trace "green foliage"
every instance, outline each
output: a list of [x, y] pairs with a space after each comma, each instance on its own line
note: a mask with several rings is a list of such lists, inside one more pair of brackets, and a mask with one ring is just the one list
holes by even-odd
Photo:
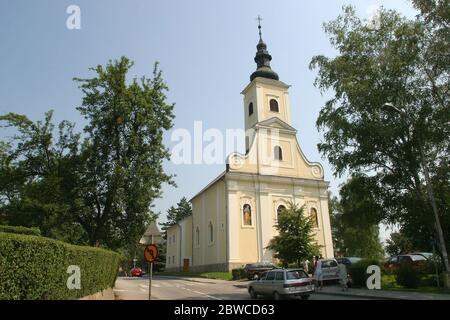
[[[416, 249], [430, 250], [430, 237], [434, 232], [432, 212], [425, 189], [420, 156], [420, 146], [422, 145], [429, 170], [446, 240], [450, 237], [450, 220], [449, 179], [450, 145], [448, 120], [450, 116], [450, 104], [448, 67], [450, 63], [450, 29], [448, 25], [448, 5], [445, 1], [417, 0], [412, 3], [422, 11], [416, 20], [408, 20], [392, 10], [381, 9], [379, 16], [379, 26], [375, 28], [362, 19], [357, 17], [354, 8], [347, 6], [339, 17], [323, 26], [329, 36], [331, 44], [337, 51], [337, 55], [330, 57], [319, 55], [312, 58], [310, 67], [319, 71], [315, 84], [322, 92], [332, 89], [335, 95], [326, 102], [320, 113], [316, 124], [325, 137], [318, 146], [319, 150], [331, 163], [337, 176], [347, 173], [368, 174], [364, 180], [373, 198], [382, 211], [373, 211], [373, 221], [382, 220], [386, 222], [400, 224], [404, 233], [413, 240]], [[404, 112], [404, 117], [383, 106], [387, 103], [391, 103]]]
[[296, 204], [290, 203], [287, 208], [282, 211], [278, 217], [278, 221], [276, 227], [278, 231], [278, 235], [273, 238], [267, 248], [275, 252], [275, 257], [287, 263], [291, 263], [296, 262], [299, 267], [301, 266], [301, 261], [309, 258], [314, 255], [317, 255], [318, 250], [318, 246], [315, 242], [312, 232], [313, 224], [310, 217], [305, 216], [303, 207], [299, 208]]
[[200, 274], [200, 277], [205, 278], [212, 279], [229, 280], [233, 280], [232, 275], [230, 272], [204, 272]]
[[[117, 275], [119, 262], [119, 255], [113, 252], [97, 248], [71, 245], [63, 242], [42, 237], [16, 234], [0, 233], [0, 280], [0, 300], [18, 300], [29, 299], [34, 300], [75, 299], [95, 293], [105, 289], [113, 287]], [[80, 267], [81, 273], [81, 289], [68, 290], [66, 283], [70, 275], [66, 269], [71, 265], [76, 265]]]
[[28, 228], [20, 226], [12, 226], [0, 225], [0, 233], [11, 233], [18, 234], [31, 235], [40, 236], [41, 234], [39, 229], [37, 228]]
[[421, 281], [421, 276], [419, 270], [409, 263], [405, 263], [401, 264], [397, 272], [396, 277], [396, 283], [407, 288], [416, 288], [420, 285]]
[[172, 206], [167, 210], [167, 217], [166, 215], [167, 222], [159, 224], [162, 226], [162, 230], [164, 234], [164, 239], [166, 236], [166, 232], [167, 228], [177, 223], [187, 217], [192, 215], [192, 207], [190, 203], [186, 198], [187, 197], [183, 197], [177, 204], [176, 207]]
[[232, 272], [232, 280], [236, 280], [247, 279], [247, 275], [244, 269], [245, 268], [234, 268], [236, 269], [232, 269], [231, 274]]
[[382, 210], [374, 199], [364, 176], [355, 175], [341, 187], [340, 194], [341, 201], [335, 197], [331, 197], [330, 202], [330, 216], [334, 243], [337, 254], [345, 256], [355, 256], [365, 258], [372, 258], [379, 259], [384, 256], [384, 251], [379, 239], [379, 228], [377, 220], [381, 214]]
[[375, 259], [364, 259], [360, 261], [351, 265], [349, 272], [351, 276], [353, 282], [353, 286], [366, 287], [367, 278], [370, 276], [367, 272], [367, 268], [371, 265], [380, 265], [379, 261]]
[[395, 233], [391, 233], [390, 237], [386, 242], [386, 248], [385, 248], [387, 253], [392, 256], [403, 254], [405, 254], [413, 251], [413, 247], [412, 240], [400, 232], [393, 232]]
[[162, 183], [173, 183], [171, 177], [163, 171], [162, 162], [170, 156], [163, 142], [163, 134], [172, 127], [173, 105], [167, 104], [165, 94], [168, 89], [163, 80], [161, 72], [155, 64], [152, 78], [132, 79], [130, 84], [125, 80], [133, 63], [123, 56], [121, 59], [93, 69], [95, 76], [89, 79], [76, 79], [84, 95], [81, 106], [77, 108], [87, 121], [83, 137], [74, 131], [74, 124], [67, 121], [60, 122], [57, 135], [53, 134], [56, 128], [52, 121], [52, 111], [46, 113], [44, 121], [33, 122], [25, 116], [12, 113], [0, 116], [0, 120], [5, 126], [14, 128], [17, 133], [8, 141], [0, 142], [0, 222], [4, 224], [39, 227], [43, 235], [77, 244], [87, 244], [119, 249], [124, 243], [136, 243], [145, 230], [145, 224], [155, 217], [150, 210], [152, 202], [161, 195], [160, 191]]
[[82, 243], [86, 240], [80, 226], [74, 223], [70, 213], [70, 204], [74, 179], [76, 172], [73, 167], [79, 143], [79, 135], [73, 132], [74, 125], [67, 121], [62, 121], [58, 127], [58, 134], [54, 136], [55, 127], [52, 122], [53, 111], [48, 111], [45, 116], [45, 120], [33, 122], [25, 116], [12, 113], [0, 116], [0, 123], [4, 123], [3, 127], [11, 127], [16, 129], [16, 134], [7, 142], [2, 142], [3, 147], [0, 153], [0, 219], [3, 224], [31, 227], [39, 227], [43, 235], [69, 241], [73, 243]]

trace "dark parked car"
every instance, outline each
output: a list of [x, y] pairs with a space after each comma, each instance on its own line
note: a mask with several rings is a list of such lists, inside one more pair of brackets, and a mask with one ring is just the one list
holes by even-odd
[[252, 263], [254, 264], [249, 264], [245, 265], [244, 270], [246, 277], [250, 280], [258, 279], [261, 274], [262, 273], [276, 268], [274, 264], [270, 263]]
[[347, 267], [347, 271], [349, 272], [351, 265], [356, 263], [362, 260], [362, 258], [358, 257], [339, 257], [341, 258], [336, 258], [336, 259], [339, 264], [343, 264]]
[[391, 271], [395, 271], [399, 268], [401, 264], [410, 264], [416, 267], [423, 266], [430, 262], [423, 255], [419, 254], [403, 254], [405, 255], [394, 256], [390, 257], [386, 262], [385, 264], [385, 268]]

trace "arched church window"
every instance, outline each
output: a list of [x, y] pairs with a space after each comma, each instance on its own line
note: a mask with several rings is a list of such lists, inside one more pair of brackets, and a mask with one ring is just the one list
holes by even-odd
[[251, 116], [252, 115], [254, 110], [253, 109], [253, 105], [252, 101], [249, 105], [249, 116]]
[[279, 108], [278, 103], [276, 99], [271, 99], [269, 103], [270, 107], [270, 111], [275, 112], [279, 112]]
[[286, 207], [283, 205], [279, 205], [277, 209], [277, 219], [282, 213], [283, 215], [284, 210], [286, 210]]
[[283, 159], [283, 157], [282, 150], [280, 146], [275, 146], [274, 149], [274, 159], [280, 161], [284, 160]]
[[313, 226], [314, 228], [318, 228], [319, 224], [318, 221], [318, 217], [317, 210], [315, 208], [311, 208], [310, 213], [311, 218], [312, 220]]
[[249, 204], [245, 204], [243, 207], [243, 224], [246, 226], [251, 226], [252, 224], [252, 214], [251, 207]]
[[200, 232], [198, 226], [196, 229], [196, 245], [199, 246], [200, 246]]
[[214, 233], [213, 226], [212, 222], [209, 222], [208, 230], [209, 232], [209, 243], [213, 243], [214, 237]]

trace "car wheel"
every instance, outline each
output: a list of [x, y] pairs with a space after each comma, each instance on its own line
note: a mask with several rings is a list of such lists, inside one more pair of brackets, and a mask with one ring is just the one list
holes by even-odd
[[249, 292], [250, 296], [252, 299], [256, 299], [258, 295], [257, 294], [252, 287], [251, 289], [250, 287]]
[[275, 300], [281, 300], [282, 299], [281, 295], [277, 292], [274, 292], [273, 296]]
[[310, 297], [310, 295], [302, 295], [301, 298], [303, 300], [308, 300]]

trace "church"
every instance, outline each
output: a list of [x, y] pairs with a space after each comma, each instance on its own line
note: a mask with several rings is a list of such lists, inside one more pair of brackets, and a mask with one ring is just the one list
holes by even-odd
[[248, 263], [263, 262], [274, 262], [273, 251], [266, 249], [270, 241], [277, 233], [276, 226], [278, 214], [291, 202], [304, 207], [304, 212], [313, 218], [315, 240], [321, 248], [322, 257], [330, 258], [334, 257], [329, 214], [327, 191], [329, 183], [324, 180], [324, 168], [318, 163], [308, 161], [300, 148], [296, 135], [297, 131], [292, 127], [291, 108], [288, 90], [290, 86], [279, 80], [278, 74], [271, 69], [270, 62], [272, 58], [261, 36], [261, 28], [259, 24], [259, 38], [255, 60], [258, 69], [250, 75], [250, 83], [242, 90], [246, 137], [246, 154], [233, 153], [228, 156], [225, 171], [208, 184], [191, 199], [193, 214], [167, 229], [166, 271], [228, 271], [234, 268], [238, 268]]

